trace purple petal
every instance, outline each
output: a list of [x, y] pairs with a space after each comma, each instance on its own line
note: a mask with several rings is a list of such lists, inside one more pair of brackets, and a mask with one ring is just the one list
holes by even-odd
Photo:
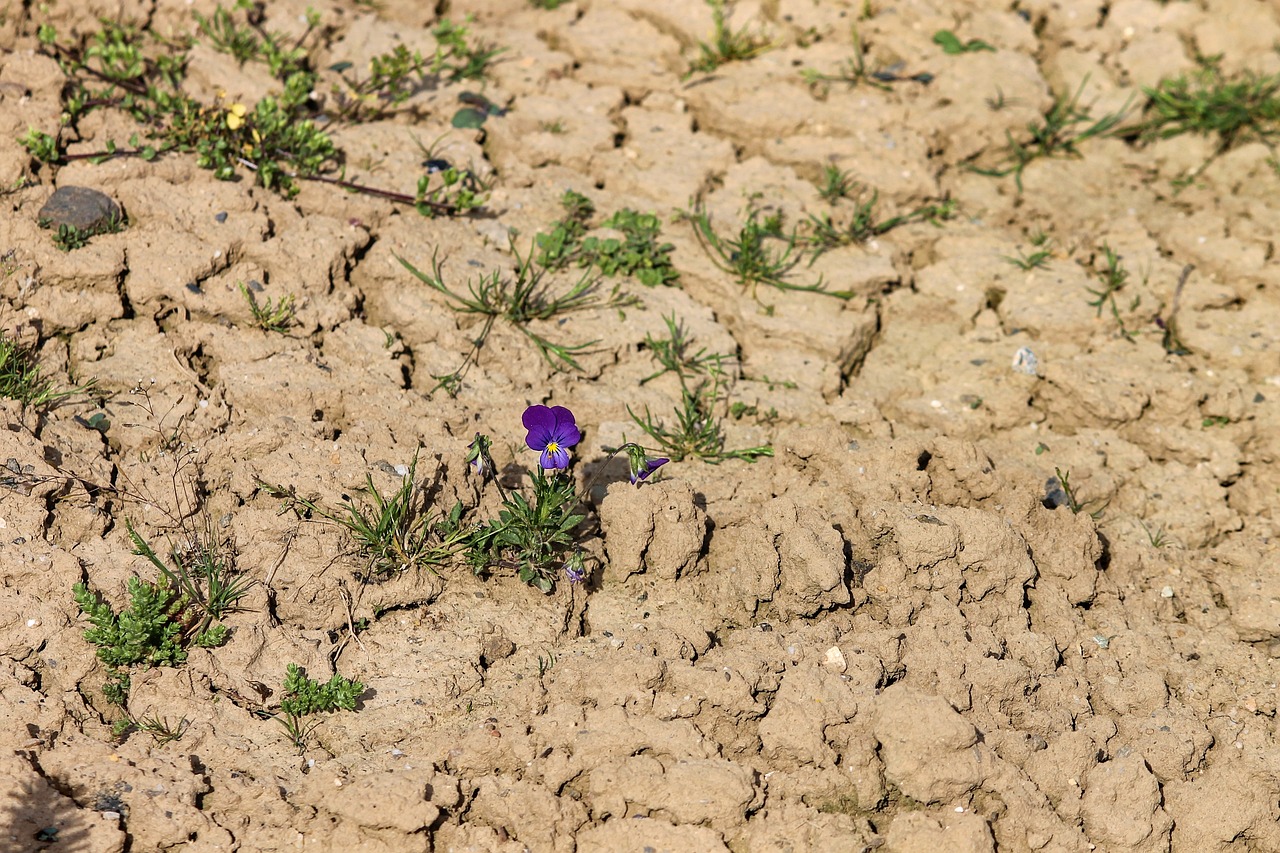
[[550, 451], [543, 448], [540, 458], [540, 465], [545, 470], [559, 470], [568, 467], [570, 459], [568, 451], [562, 447], [557, 447], [556, 451]]
[[560, 446], [571, 447], [577, 444], [581, 439], [581, 434], [576, 424], [575, 416], [567, 407], [557, 406], [550, 409], [554, 419], [553, 435]]
[[529, 448], [535, 450], [543, 450], [552, 439], [556, 422], [556, 418], [552, 410], [545, 406], [535, 405], [527, 408], [522, 417], [522, 423], [528, 431], [526, 443]]

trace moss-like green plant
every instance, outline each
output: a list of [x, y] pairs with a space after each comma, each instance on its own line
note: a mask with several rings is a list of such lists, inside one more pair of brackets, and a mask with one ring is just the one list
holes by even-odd
[[286, 674], [283, 684], [283, 696], [277, 713], [259, 712], [259, 716], [279, 722], [285, 729], [294, 745], [301, 752], [305, 750], [305, 741], [321, 721], [305, 719], [341, 710], [356, 711], [359, 698], [366, 690], [363, 684], [335, 673], [328, 682], [322, 683], [310, 679], [303, 668], [291, 663], [286, 666]]

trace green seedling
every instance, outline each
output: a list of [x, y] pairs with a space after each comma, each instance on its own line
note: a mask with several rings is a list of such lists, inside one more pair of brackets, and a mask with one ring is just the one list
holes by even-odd
[[752, 207], [736, 238], [720, 236], [713, 228], [707, 213], [698, 207], [693, 212], [681, 211], [680, 217], [690, 222], [699, 242], [715, 265], [733, 276], [759, 303], [758, 288], [763, 285], [781, 290], [817, 293], [843, 299], [852, 297], [850, 292], [827, 290], [820, 279], [814, 284], [798, 284], [787, 280], [788, 274], [801, 262], [803, 252], [797, 250], [798, 240], [795, 230], [788, 234], [783, 229], [781, 216], [777, 214], [761, 217], [761, 211]]
[[1095, 118], [1089, 109], [1078, 104], [1087, 80], [1082, 82], [1073, 96], [1057, 96], [1051, 109], [1041, 120], [1027, 124], [1027, 137], [1022, 140], [1015, 139], [1012, 133], [1006, 133], [1007, 145], [1000, 165], [990, 168], [973, 167], [975, 172], [994, 177], [1014, 176], [1017, 189], [1022, 192], [1022, 174], [1028, 164], [1043, 158], [1080, 156], [1079, 146], [1088, 140], [1113, 135], [1128, 115], [1128, 105], [1118, 111]]
[[270, 496], [283, 500], [282, 512], [292, 511], [301, 518], [320, 518], [344, 528], [352, 538], [358, 551], [368, 562], [370, 573], [383, 578], [412, 569], [424, 569], [435, 572], [461, 550], [470, 535], [461, 524], [463, 508], [459, 501], [448, 513], [434, 512], [429, 503], [430, 486], [416, 478], [418, 458], [416, 453], [397, 491], [385, 496], [376, 486], [371, 475], [367, 476], [364, 495], [358, 499], [345, 496], [336, 509], [329, 508], [316, 501], [300, 497], [292, 489], [259, 481], [258, 485]]
[[1169, 542], [1164, 527], [1159, 527], [1153, 531], [1143, 520], [1138, 519], [1138, 523], [1146, 534], [1151, 546], [1158, 549], [1163, 547]]
[[335, 673], [328, 682], [322, 683], [310, 679], [303, 668], [291, 663], [287, 667], [283, 687], [283, 695], [277, 712], [259, 711], [258, 716], [264, 719], [273, 719], [283, 726], [291, 741], [301, 754], [305, 752], [306, 741], [322, 720], [308, 718], [341, 710], [354, 711], [365, 688], [363, 684]]
[[811, 250], [811, 263], [825, 251], [837, 247], [863, 243], [910, 223], [924, 221], [940, 227], [942, 222], [953, 217], [956, 205], [949, 199], [940, 203], [924, 205], [906, 213], [880, 220], [877, 214], [878, 191], [872, 191], [869, 199], [862, 200], [860, 191], [847, 225], [837, 225], [830, 214], [819, 216], [810, 213], [808, 222], [809, 232], [804, 238]]
[[[234, 15], [218, 3], [211, 18], [207, 18], [197, 12], [192, 12], [200, 33], [214, 50], [230, 55], [241, 65], [251, 61], [260, 61], [267, 65], [273, 77], [282, 78], [307, 69], [308, 54], [303, 44], [320, 23], [319, 13], [308, 8], [306, 15], [307, 27], [291, 46], [285, 46], [283, 36], [266, 31], [259, 23], [253, 20], [253, 11], [247, 12], [247, 23], [243, 26], [238, 25]], [[236, 3], [236, 9], [252, 9], [252, 4]]]
[[569, 189], [560, 200], [567, 215], [554, 223], [550, 232], [536, 235], [537, 263], [550, 269], [563, 269], [569, 266], [594, 267], [605, 277], [632, 276], [646, 286], [672, 285], [678, 281], [678, 274], [672, 265], [669, 257], [675, 246], [669, 243], [658, 243], [662, 223], [657, 216], [623, 208], [602, 223], [602, 227], [622, 232], [623, 238], [588, 237], [589, 223], [595, 213], [595, 206], [586, 196]]
[[725, 377], [718, 364], [707, 362], [708, 377], [692, 386], [682, 380], [681, 401], [674, 411], [674, 422], [670, 427], [663, 421], [655, 420], [647, 406], [642, 417], [628, 406], [628, 413], [637, 426], [656, 443], [658, 451], [677, 461], [692, 457], [710, 464], [716, 464], [729, 459], [739, 459], [751, 462], [761, 457], [774, 455], [772, 447], [767, 445], [740, 449], [726, 449], [721, 419], [716, 410], [723, 404], [725, 395]]
[[714, 31], [712, 43], [699, 42], [699, 57], [691, 66], [690, 73], [710, 73], [726, 63], [749, 60], [760, 55], [773, 47], [772, 43], [760, 33], [752, 33], [745, 27], [736, 31], [731, 28], [728, 22], [729, 14], [726, 10], [726, 0], [705, 0], [712, 10]]
[[932, 41], [941, 47], [947, 55], [957, 55], [966, 53], [986, 51], [995, 52], [996, 48], [984, 41], [977, 39], [972, 39], [963, 43], [951, 30], [939, 30], [934, 35]]
[[26, 133], [18, 140], [26, 149], [31, 156], [40, 162], [48, 164], [57, 163], [61, 156], [56, 137], [38, 130], [33, 127], [29, 127]]
[[[1104, 310], [1109, 310], [1119, 327], [1121, 335], [1127, 340], [1132, 340], [1136, 334], [1127, 330], [1116, 299], [1117, 293], [1123, 288], [1129, 277], [1129, 272], [1120, 264], [1120, 256], [1108, 245], [1103, 245], [1105, 268], [1098, 273], [1102, 287], [1086, 289], [1095, 298], [1088, 301], [1089, 305], [1096, 308], [1097, 317], [1101, 318]], [[1131, 313], [1140, 304], [1140, 297], [1135, 297], [1128, 309]]]
[[[1086, 509], [1089, 504], [1080, 502], [1070, 482], [1070, 472], [1055, 467], [1055, 475], [1065, 498], [1066, 504], [1073, 514], [1077, 514]], [[1092, 518], [1096, 519], [1100, 518], [1105, 510], [1107, 503], [1103, 503], [1099, 508], [1089, 513]]]
[[832, 164], [826, 164], [824, 167], [822, 184], [819, 188], [819, 193], [824, 200], [832, 203], [850, 196], [861, 186], [853, 179], [851, 171], [842, 170]]
[[496, 563], [515, 568], [521, 581], [546, 593], [552, 590], [557, 569], [576, 542], [572, 532], [586, 517], [578, 511], [580, 499], [573, 479], [556, 471], [550, 473], [538, 465], [531, 476], [533, 499], [529, 500], [519, 492], [503, 492], [503, 504], [497, 518], [482, 525], [471, 539], [468, 560], [477, 571]]
[[1209, 158], [1189, 175], [1178, 180], [1181, 185], [1193, 181], [1218, 156], [1245, 141], [1258, 140], [1270, 146], [1280, 130], [1280, 74], [1262, 75], [1249, 71], [1228, 79], [1221, 71], [1219, 58], [1202, 60], [1202, 68], [1193, 74], [1162, 80], [1155, 88], [1143, 88], [1148, 100], [1142, 122], [1133, 130], [1136, 136], [1147, 139], [1166, 139], [1189, 133], [1218, 138], [1217, 148]]
[[[123, 218], [112, 217], [98, 228], [82, 229], [66, 224], [60, 224], [53, 238], [54, 245], [62, 251], [68, 252], [80, 249], [88, 245], [92, 237], [102, 234], [118, 233], [124, 230], [125, 222]], [[44, 228], [50, 228], [52, 223], [47, 220], [40, 220], [39, 225]]]
[[534, 260], [535, 245], [522, 257], [512, 238], [511, 248], [516, 260], [514, 278], [497, 271], [467, 283], [467, 292], [462, 294], [445, 283], [442, 263], [436, 254], [432, 259], [432, 271], [429, 275], [397, 255], [397, 260], [417, 279], [443, 295], [451, 307], [460, 313], [477, 315], [483, 318], [483, 325], [462, 365], [450, 374], [435, 377], [440, 384], [436, 386], [455, 396], [464, 372], [475, 360], [497, 320], [502, 319], [532, 342], [542, 357], [556, 369], [581, 369], [575, 357], [594, 345], [596, 341], [577, 344], [555, 343], [530, 328], [530, 323], [589, 309], [625, 307], [635, 303], [634, 299], [619, 292], [616, 286], [606, 294], [600, 293], [600, 277], [588, 269], [564, 293], [551, 293], [546, 268], [538, 266]]
[[286, 331], [296, 322], [295, 305], [295, 298], [291, 293], [284, 296], [274, 303], [269, 297], [264, 303], [259, 303], [253, 292], [242, 282], [238, 282], [238, 288], [248, 304], [254, 324], [264, 331], [282, 333]]
[[1222, 427], [1231, 424], [1231, 418], [1224, 416], [1207, 416], [1202, 419], [1202, 428], [1207, 429], [1214, 427]]
[[1020, 249], [1018, 257], [1010, 256], [1002, 256], [1004, 260], [1010, 263], [1022, 271], [1045, 268], [1053, 254], [1052, 243], [1052, 238], [1042, 230], [1038, 230], [1029, 237], [1033, 251], [1026, 253]]
[[693, 339], [677, 320], [674, 312], [662, 318], [668, 332], [666, 338], [656, 338], [646, 333], [644, 345], [649, 351], [652, 357], [661, 367], [658, 371], [640, 380], [639, 384], [643, 385], [667, 373], [674, 373], [683, 385], [690, 379], [700, 376], [710, 376], [712, 372], [720, 371], [725, 363], [732, 361], [732, 357], [724, 353], [707, 353], [705, 348], [699, 348], [696, 352], [692, 351]]
[[53, 380], [44, 375], [33, 349], [20, 343], [4, 332], [0, 332], [0, 397], [15, 400], [25, 406], [42, 408], [87, 391], [93, 386], [92, 382], [68, 389], [58, 390]]
[[185, 555], [173, 552], [174, 568], [165, 565], [131, 524], [127, 530], [137, 552], [161, 570], [164, 583], [151, 583], [135, 575], [128, 580], [129, 606], [118, 614], [83, 582], [72, 587], [76, 603], [94, 626], [84, 632], [84, 639], [98, 647], [97, 656], [107, 666], [108, 678], [103, 693], [110, 702], [125, 708], [130, 682], [130, 667], [176, 666], [185, 661], [190, 647], [215, 647], [225, 643], [229, 632], [225, 625], [213, 623], [237, 608], [237, 602], [253, 584], [235, 577], [226, 556], [204, 542]]

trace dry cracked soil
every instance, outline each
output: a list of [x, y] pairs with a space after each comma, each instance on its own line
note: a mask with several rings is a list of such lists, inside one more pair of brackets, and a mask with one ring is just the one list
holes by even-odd
[[[263, 187], [243, 164], [222, 181], [191, 153], [82, 158], [146, 130], [110, 97], [66, 123], [67, 78], [37, 29], [50, 24], [66, 44], [93, 45], [103, 17], [188, 50], [183, 87], [223, 121], [281, 88], [269, 65], [223, 54], [196, 22], [218, 12], [208, 0], [61, 0], [0, 10], [0, 294], [5, 335], [32, 348], [58, 387], [93, 386], [46, 407], [2, 400], [0, 524], [0, 847], [7, 851], [1045, 851], [1280, 851], [1280, 760], [1276, 732], [1280, 613], [1276, 504], [1280, 481], [1280, 277], [1272, 258], [1280, 216], [1275, 161], [1265, 139], [1091, 133], [1004, 176], [992, 175], [1057, 105], [1072, 107], [1066, 139], [1108, 114], [1141, 122], [1150, 88], [1218, 54], [1223, 75], [1280, 72], [1280, 11], [1257, 0], [1017, 0], [742, 0], [726, 25], [765, 42], [755, 56], [690, 73], [715, 33], [712, 7], [693, 0], [581, 0], [546, 9], [524, 0], [319, 2], [310, 34], [301, 0], [224, 10], [304, 47], [321, 78], [308, 107], [340, 151], [320, 174], [411, 196], [430, 158], [458, 165], [488, 190], [471, 214], [426, 216], [396, 199], [303, 179], [294, 198]], [[568, 406], [584, 431], [571, 471], [590, 496], [578, 531], [589, 577], [540, 593], [504, 562], [373, 573], [343, 526], [288, 510], [274, 484], [326, 508], [396, 492], [412, 460], [433, 509], [464, 504], [464, 526], [495, 514], [499, 495], [465, 461], [476, 431], [490, 435], [499, 478], [514, 489], [536, 463], [519, 423], [532, 404]], [[115, 704], [72, 588], [81, 581], [120, 611], [130, 577], [157, 578], [126, 525], [165, 552], [194, 531], [221, 543], [250, 587], [224, 641], [173, 666], [133, 667], [126, 705]], [[592, 200], [591, 235], [619, 237], [604, 221], [623, 208], [657, 215], [677, 280], [653, 287], [628, 274], [603, 279], [594, 295], [630, 301], [490, 327], [405, 271], [402, 258], [466, 294], [468, 282], [511, 282], [533, 235], [551, 231], [567, 189]], [[762, 459], [673, 460], [636, 489], [604, 448], [644, 437], [628, 409], [674, 427], [682, 382], [655, 362], [670, 317], [692, 342], [684, 355], [721, 354], [722, 384], [705, 417], [731, 449], [770, 446]], [[336, 122], [332, 84], [400, 46], [431, 53], [436, 21], [471, 17], [471, 35], [501, 48], [479, 80], [428, 76], [369, 121]], [[781, 283], [829, 292], [746, 284], [731, 269], [752, 247], [724, 243], [718, 258], [687, 216], [698, 210], [723, 242], [754, 215], [769, 253], [867, 214], [874, 227], [819, 254], [799, 243]], [[356, 710], [320, 714], [298, 748], [274, 719], [289, 662], [323, 682], [336, 672], [364, 685]], [[62, 252], [37, 215], [57, 187], [98, 189], [124, 210], [124, 227]], [[249, 281], [261, 300], [294, 297], [295, 317], [282, 333], [256, 327], [240, 286]], [[542, 356], [527, 333], [582, 345], [575, 369]], [[18, 140], [31, 128], [53, 135], [65, 157], [43, 165]], [[479, 129], [452, 125], [466, 91], [494, 105]], [[568, 292], [580, 271], [546, 276], [544, 294]], [[119, 723], [165, 722], [176, 738]], [[938, 32], [973, 50], [948, 54]]]

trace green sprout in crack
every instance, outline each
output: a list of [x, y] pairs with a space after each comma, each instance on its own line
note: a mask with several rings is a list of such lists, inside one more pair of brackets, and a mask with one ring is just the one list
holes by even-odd
[[819, 188], [819, 194], [825, 200], [832, 203], [850, 196], [856, 192], [860, 186], [852, 176], [851, 172], [840, 169], [833, 164], [824, 164], [822, 184]]
[[1079, 145], [1091, 139], [1113, 136], [1129, 114], [1128, 105], [1115, 112], [1094, 117], [1090, 109], [1080, 105], [1079, 100], [1087, 82], [1087, 78], [1072, 96], [1057, 96], [1048, 113], [1041, 120], [1028, 123], [1026, 139], [1016, 140], [1011, 132], [1006, 134], [1007, 144], [1002, 160], [998, 165], [988, 168], [972, 167], [977, 173], [993, 177], [1014, 176], [1017, 189], [1022, 192], [1022, 176], [1026, 166], [1036, 160], [1044, 158], [1080, 156]]
[[[123, 217], [113, 216], [96, 227], [83, 229], [66, 223], [59, 224], [53, 238], [54, 245], [62, 251], [67, 252], [78, 250], [87, 246], [93, 237], [103, 234], [111, 234], [123, 231], [127, 223]], [[53, 224], [47, 220], [40, 220], [39, 225], [43, 228], [49, 228]]]
[[1022, 271], [1028, 271], [1045, 268], [1053, 253], [1051, 236], [1042, 230], [1038, 230], [1029, 237], [1033, 250], [1029, 253], [1023, 252], [1020, 248], [1018, 256], [1002, 256], [1003, 259]]
[[277, 712], [259, 711], [258, 716], [264, 719], [273, 719], [282, 725], [294, 745], [301, 753], [305, 751], [307, 740], [322, 720], [309, 718], [342, 710], [355, 711], [361, 695], [366, 691], [364, 685], [336, 673], [325, 683], [315, 681], [308, 677], [305, 670], [291, 662], [286, 668], [286, 674], [283, 684], [283, 695]]
[[726, 377], [719, 362], [708, 359], [702, 363], [706, 370], [706, 377], [695, 384], [688, 382], [681, 375], [681, 399], [671, 423], [655, 419], [647, 406], [642, 417], [628, 406], [628, 413], [635, 424], [655, 442], [659, 451], [676, 462], [692, 456], [710, 464], [716, 464], [729, 459], [739, 459], [751, 462], [761, 457], [774, 455], [772, 447], [767, 445], [738, 449], [726, 449], [721, 417], [718, 413], [724, 402]]
[[711, 43], [699, 42], [699, 57], [691, 66], [690, 73], [710, 73], [726, 63], [749, 60], [771, 49], [774, 45], [763, 35], [751, 32], [745, 27], [736, 31], [731, 28], [728, 22], [729, 14], [726, 10], [726, 0], [705, 0], [712, 11], [715, 32]]
[[282, 333], [286, 331], [296, 322], [295, 309], [295, 298], [291, 293], [274, 302], [268, 297], [264, 303], [259, 302], [253, 292], [242, 281], [237, 283], [238, 288], [248, 304], [254, 324], [264, 331]]
[[751, 208], [736, 237], [722, 236], [715, 231], [705, 210], [696, 207], [692, 212], [682, 211], [679, 215], [693, 226], [695, 235], [713, 263], [723, 271], [729, 273], [759, 302], [758, 289], [762, 284], [779, 290], [817, 293], [843, 299], [851, 298], [851, 292], [827, 290], [820, 279], [814, 284], [798, 284], [788, 280], [787, 276], [801, 261], [803, 253], [797, 249], [799, 241], [795, 230], [788, 234], [784, 232], [780, 213], [763, 216], [758, 208]]
[[537, 263], [550, 269], [563, 269], [571, 265], [596, 268], [605, 277], [633, 276], [642, 284], [650, 287], [676, 284], [678, 275], [670, 260], [673, 244], [658, 242], [662, 224], [656, 215], [623, 208], [602, 223], [602, 227], [620, 231], [623, 238], [587, 236], [590, 220], [595, 214], [595, 206], [586, 196], [569, 189], [560, 200], [567, 215], [554, 223], [550, 232], [536, 235]]
[[588, 269], [563, 293], [551, 293], [551, 283], [547, 280], [548, 270], [534, 263], [534, 246], [522, 257], [512, 238], [511, 249], [517, 261], [513, 277], [498, 270], [467, 283], [466, 294], [456, 290], [445, 283], [442, 263], [436, 254], [432, 259], [432, 271], [429, 275], [397, 255], [397, 260], [417, 279], [443, 295], [454, 310], [483, 317], [483, 324], [461, 366], [452, 373], [437, 377], [439, 387], [454, 395], [464, 373], [477, 357], [496, 321], [502, 319], [528, 339], [548, 363], [558, 369], [581, 369], [575, 357], [588, 350], [596, 341], [574, 344], [555, 343], [529, 327], [533, 321], [544, 321], [573, 312], [602, 308], [620, 308], [635, 304], [635, 299], [619, 292], [616, 286], [607, 293], [601, 293], [599, 276]]
[[663, 317], [667, 330], [667, 337], [658, 339], [647, 333], [643, 344], [660, 367], [658, 371], [640, 380], [639, 384], [643, 385], [668, 373], [674, 373], [683, 385], [689, 379], [699, 375], [709, 376], [712, 372], [721, 370], [724, 363], [732, 361], [732, 356], [724, 353], [707, 353], [704, 347], [692, 351], [693, 339], [673, 313]]
[[[1124, 287], [1129, 277], [1129, 272], [1122, 266], [1120, 256], [1107, 244], [1102, 247], [1105, 266], [1098, 274], [1101, 284], [1100, 288], [1086, 288], [1094, 298], [1087, 303], [1096, 309], [1097, 317], [1101, 318], [1104, 310], [1109, 310], [1119, 327], [1121, 336], [1131, 342], [1137, 333], [1127, 330], [1116, 299], [1117, 293]], [[1140, 302], [1140, 297], [1135, 297], [1127, 309], [1131, 312], [1136, 309]]]
[[1189, 133], [1217, 138], [1218, 144], [1212, 155], [1189, 175], [1178, 180], [1181, 185], [1191, 182], [1221, 154], [1246, 141], [1257, 140], [1270, 146], [1280, 130], [1280, 75], [1261, 75], [1250, 71], [1231, 77], [1224, 76], [1220, 66], [1220, 57], [1201, 59], [1202, 69], [1192, 74], [1162, 80], [1155, 88], [1145, 87], [1144, 92], [1148, 99], [1142, 122], [1133, 130], [1136, 137], [1147, 139], [1166, 139]]
[[382, 578], [413, 569], [425, 569], [434, 572], [462, 548], [470, 534], [461, 524], [462, 505], [459, 501], [448, 514], [433, 511], [429, 503], [430, 485], [417, 479], [418, 456], [417, 452], [396, 492], [383, 495], [369, 474], [360, 500], [343, 495], [343, 502], [334, 510], [316, 501], [299, 497], [294, 491], [283, 486], [257, 483], [268, 495], [285, 501], [281, 511], [292, 511], [301, 518], [320, 518], [344, 528], [355, 542], [358, 551], [368, 562], [372, 574]]
[[880, 193], [873, 190], [869, 198], [863, 201], [863, 191], [859, 190], [852, 212], [845, 224], [837, 225], [831, 215], [809, 215], [809, 232], [804, 239], [812, 250], [811, 263], [823, 252], [841, 246], [864, 243], [902, 226], [915, 222], [928, 222], [936, 226], [953, 217], [955, 212], [955, 203], [950, 200], [924, 205], [903, 214], [882, 219], [875, 212]]
[[12, 399], [27, 407], [42, 408], [85, 392], [93, 386], [93, 382], [59, 391], [53, 380], [45, 375], [32, 348], [19, 342], [0, 330], [0, 398]]

